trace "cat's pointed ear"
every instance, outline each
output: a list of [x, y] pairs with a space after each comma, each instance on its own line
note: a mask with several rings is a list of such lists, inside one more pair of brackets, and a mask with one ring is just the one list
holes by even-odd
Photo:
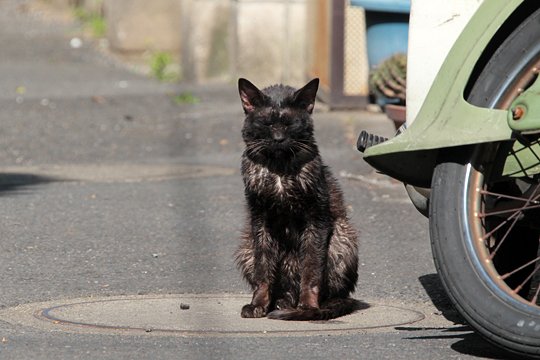
[[257, 106], [262, 106], [264, 102], [264, 94], [254, 85], [246, 79], [240, 78], [238, 81], [238, 87], [241, 100], [244, 111], [246, 114], [253, 111]]
[[293, 101], [294, 105], [301, 108], [306, 110], [310, 114], [313, 112], [316, 96], [319, 84], [319, 79], [315, 78], [303, 87], [294, 93]]

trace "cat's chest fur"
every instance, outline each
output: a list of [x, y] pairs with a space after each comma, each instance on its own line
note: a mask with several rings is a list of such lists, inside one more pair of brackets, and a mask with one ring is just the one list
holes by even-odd
[[315, 161], [303, 165], [297, 172], [290, 174], [279, 174], [272, 171], [263, 165], [252, 162], [249, 159], [243, 158], [242, 170], [245, 187], [248, 192], [258, 195], [260, 197], [270, 199], [275, 202], [297, 202], [313, 194], [317, 185], [318, 173]]

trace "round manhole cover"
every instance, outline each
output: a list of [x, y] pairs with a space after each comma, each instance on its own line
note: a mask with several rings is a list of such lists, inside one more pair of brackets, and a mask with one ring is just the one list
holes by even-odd
[[50, 303], [28, 304], [0, 311], [0, 320], [42, 328], [78, 332], [107, 332], [111, 333], [144, 332], [159, 335], [231, 336], [292, 335], [300, 336], [327, 333], [365, 331], [372, 329], [391, 328], [400, 325], [410, 324], [424, 319], [423, 313], [395, 306], [371, 303], [369, 308], [331, 321], [297, 322], [263, 319], [244, 319], [240, 317], [239, 312], [242, 306], [250, 301], [250, 297], [245, 295], [218, 295], [135, 296], [70, 300], [54, 304]]

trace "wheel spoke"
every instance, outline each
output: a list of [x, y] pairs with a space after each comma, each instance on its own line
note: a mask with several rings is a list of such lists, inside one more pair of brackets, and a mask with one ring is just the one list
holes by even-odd
[[540, 260], [540, 256], [539, 256], [523, 265], [519, 267], [512, 271], [500, 276], [501, 279], [504, 280], [521, 270], [529, 266], [539, 260]]
[[[480, 190], [480, 194], [485, 195], [489, 195], [494, 197], [503, 198], [507, 199], [520, 201], [527, 202], [528, 200], [528, 198], [513, 196], [512, 196], [505, 194], [492, 192], [485, 190]], [[536, 201], [532, 201], [530, 202], [534, 202]]]
[[[522, 206], [520, 206], [499, 210], [489, 212], [479, 213], [477, 217], [484, 218], [490, 216], [506, 214], [514, 212], [522, 212], [528, 210], [540, 208], [540, 205], [538, 199], [540, 199], [540, 194], [536, 194], [540, 186], [539, 182], [531, 192], [529, 197], [515, 197], [502, 194], [490, 192], [485, 190], [481, 190], [480, 193], [488, 193], [490, 196], [503, 197], [519, 201], [523, 201], [526, 203]], [[533, 204], [535, 205], [528, 205]]]
[[[519, 214], [522, 214], [522, 212], [518, 212], [512, 215], [514, 218], [504, 235], [500, 240], [496, 247], [490, 255], [490, 260], [494, 260], [493, 259], [502, 245], [508, 237], [510, 233], [519, 219], [520, 218]], [[510, 218], [505, 221], [499, 225], [506, 224]], [[495, 228], [497, 229], [501, 226], [499, 226]]]
[[513, 290], [516, 295], [532, 278], [537, 272], [540, 268], [540, 265], [536, 265], [534, 269], [523, 281], [520, 285]]
[[481, 240], [485, 240], [484, 241], [490, 237], [497, 231], [505, 225], [511, 220], [512, 220], [513, 218], [515, 223], [518, 218], [519, 220], [519, 216], [520, 212], [516, 212], [500, 223], [494, 228], [484, 235], [481, 239]]
[[[517, 249], [521, 246], [519, 240], [523, 238], [518, 235], [529, 222], [534, 223], [535, 216], [529, 212], [540, 208], [540, 183], [528, 187], [521, 195], [516, 195], [515, 190], [520, 188], [516, 185], [503, 188], [513, 189], [514, 193], [506, 194], [488, 188], [489, 184], [485, 184], [483, 188], [478, 190], [482, 206], [476, 216], [482, 221], [484, 230], [481, 236], [481, 240], [488, 251], [486, 258], [493, 264], [499, 273], [497, 277], [508, 285], [515, 296], [519, 296], [529, 303], [536, 306], [540, 292], [538, 280], [540, 276], [540, 256], [530, 259], [523, 258], [522, 264], [517, 263], [501, 272], [502, 268], [497, 264], [501, 262], [508, 263], [509, 255], [505, 253], [510, 249]], [[497, 258], [500, 252], [503, 258]], [[496, 221], [486, 221], [492, 218]]]
[[536, 209], [540, 208], [540, 205], [534, 205], [532, 206], [524, 206], [519, 208], [515, 208], [497, 211], [492, 212], [488, 213], [480, 213], [477, 215], [481, 218], [484, 218], [490, 216], [506, 214], [514, 212], [520, 212], [528, 210]]

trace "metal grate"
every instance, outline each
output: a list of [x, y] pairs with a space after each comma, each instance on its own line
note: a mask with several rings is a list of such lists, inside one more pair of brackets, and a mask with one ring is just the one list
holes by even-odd
[[365, 22], [365, 13], [363, 9], [359, 7], [350, 6], [350, 1], [347, 1], [345, 8], [344, 25], [344, 76], [343, 93], [346, 95], [360, 95], [367, 96], [369, 92], [368, 85], [369, 69], [367, 57], [367, 49], [365, 31], [366, 27]]

